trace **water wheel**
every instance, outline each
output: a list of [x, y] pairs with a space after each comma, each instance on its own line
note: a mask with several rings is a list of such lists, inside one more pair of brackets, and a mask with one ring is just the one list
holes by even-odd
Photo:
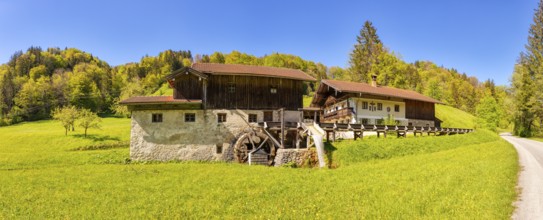
[[234, 145], [234, 154], [235, 160], [240, 163], [244, 163], [248, 162], [249, 158], [249, 153], [253, 152], [252, 158], [254, 159], [256, 155], [260, 157], [259, 160], [262, 165], [264, 163], [269, 166], [273, 165], [276, 153], [276, 148], [271, 139], [264, 133], [255, 129], [251, 129], [243, 132], [237, 139]]

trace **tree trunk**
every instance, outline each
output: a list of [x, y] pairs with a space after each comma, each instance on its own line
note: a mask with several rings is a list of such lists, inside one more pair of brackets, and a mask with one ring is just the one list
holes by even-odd
[[87, 128], [85, 128], [84, 137], [87, 137]]

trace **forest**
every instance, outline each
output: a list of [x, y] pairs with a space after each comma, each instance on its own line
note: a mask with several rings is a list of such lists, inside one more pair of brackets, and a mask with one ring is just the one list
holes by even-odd
[[[166, 50], [155, 56], [145, 55], [137, 62], [113, 66], [87, 52], [74, 48], [44, 48], [33, 46], [24, 51], [16, 51], [7, 63], [0, 65], [0, 125], [4, 126], [24, 121], [30, 121], [50, 118], [53, 110], [58, 107], [73, 106], [102, 114], [130, 115], [125, 108], [116, 104], [121, 100], [133, 96], [161, 95], [166, 85], [164, 77], [179, 68], [199, 62], [258, 65], [299, 69], [313, 76], [319, 80], [329, 78], [362, 82], [367, 82], [371, 75], [377, 75], [378, 85], [413, 90], [439, 100], [446, 104], [481, 116], [481, 125], [494, 130], [499, 127], [506, 128], [512, 123], [512, 109], [503, 107], [512, 105], [511, 89], [505, 86], [496, 86], [491, 78], [483, 81], [451, 68], [440, 66], [430, 61], [419, 61], [408, 63], [381, 42], [376, 29], [370, 21], [366, 21], [360, 31], [351, 53], [348, 67], [330, 66], [304, 59], [296, 55], [273, 53], [259, 57], [233, 50], [229, 53], [215, 52], [211, 54], [194, 54], [189, 50]], [[311, 96], [316, 85], [307, 84], [305, 94]]]

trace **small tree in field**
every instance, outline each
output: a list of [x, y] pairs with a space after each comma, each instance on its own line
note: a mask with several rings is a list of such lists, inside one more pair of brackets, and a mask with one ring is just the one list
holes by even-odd
[[62, 125], [65, 129], [65, 134], [66, 136], [71, 127], [72, 131], [76, 119], [79, 117], [79, 113], [77, 108], [74, 106], [68, 106], [61, 108], [57, 108], [52, 112], [52, 116], [54, 120], [58, 120]]
[[81, 111], [80, 109], [79, 126], [80, 126], [85, 129], [84, 130], [84, 136], [87, 137], [87, 130], [90, 128], [94, 128], [99, 129], [101, 120], [99, 116], [95, 113], [87, 109], [82, 109]]

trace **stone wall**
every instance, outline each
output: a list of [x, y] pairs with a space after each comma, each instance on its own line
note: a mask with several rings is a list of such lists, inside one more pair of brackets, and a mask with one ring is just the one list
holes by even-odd
[[430, 127], [434, 127], [435, 126], [435, 122], [430, 120], [424, 120], [412, 119], [408, 119], [408, 123], [412, 123], [412, 126], [422, 126], [427, 127], [429, 125]]
[[287, 164], [291, 162], [295, 162], [297, 166], [301, 166], [305, 160], [306, 154], [309, 151], [306, 149], [279, 149], [277, 152], [274, 162], [275, 166], [281, 166], [285, 164]]
[[[131, 159], [138, 161], [159, 160], [159, 161], [178, 160], [217, 161], [233, 161], [233, 149], [231, 149], [231, 143], [235, 140], [235, 136], [251, 125], [248, 122], [248, 114], [257, 114], [257, 121], [263, 121], [263, 111], [249, 110], [140, 110], [142, 111], [132, 111], [130, 155]], [[300, 115], [298, 111], [285, 111], [285, 121], [298, 121]], [[158, 123], [153, 123], [151, 114], [163, 114], [163, 121]], [[185, 122], [185, 113], [194, 113], [196, 118], [195, 122]], [[217, 114], [222, 113], [227, 115], [227, 121], [219, 124]], [[279, 120], [279, 114], [274, 111], [274, 121]], [[217, 151], [221, 148], [221, 152]]]

